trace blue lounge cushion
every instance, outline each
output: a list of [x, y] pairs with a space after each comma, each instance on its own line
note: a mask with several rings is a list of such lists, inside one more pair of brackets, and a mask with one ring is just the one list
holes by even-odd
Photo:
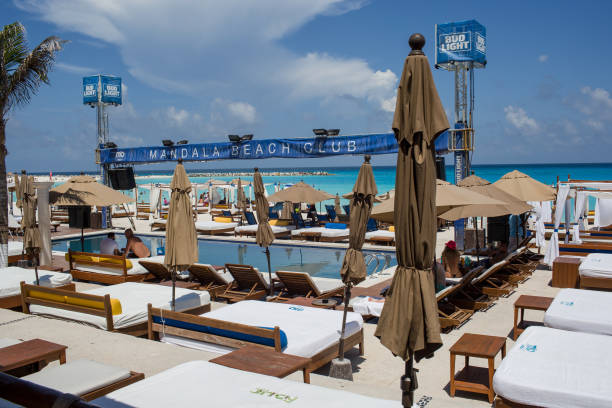
[[347, 229], [347, 224], [341, 223], [327, 223], [325, 226], [325, 228], [332, 229]]
[[[159, 324], [163, 324], [167, 326], [175, 327], [225, 337], [248, 342], [258, 344], [274, 347], [274, 339], [232, 331], [232, 330], [221, 329], [199, 324], [185, 322], [173, 319], [163, 318], [163, 319], [159, 316], [153, 316], [153, 322]], [[286, 333], [282, 330], [280, 330], [281, 349], [283, 350], [287, 347], [288, 341]], [[259, 327], [264, 329], [273, 330], [271, 327]]]

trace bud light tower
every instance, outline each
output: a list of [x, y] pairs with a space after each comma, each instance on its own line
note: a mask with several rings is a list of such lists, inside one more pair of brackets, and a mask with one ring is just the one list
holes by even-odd
[[[475, 20], [470, 20], [459, 22], [440, 24], [436, 25], [435, 31], [436, 41], [435, 67], [455, 72], [455, 120], [454, 129], [449, 129], [449, 151], [454, 153], [454, 178], [456, 183], [469, 175], [470, 171], [470, 154], [474, 149], [473, 109], [474, 105], [474, 69], [486, 67], [486, 28]], [[455, 239], [459, 248], [463, 249], [464, 220], [457, 220], [455, 224]]]

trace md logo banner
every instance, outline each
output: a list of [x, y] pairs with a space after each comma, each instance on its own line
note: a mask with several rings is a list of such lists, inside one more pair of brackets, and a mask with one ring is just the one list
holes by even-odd
[[[300, 139], [271, 139], [247, 141], [239, 144], [230, 142], [180, 145], [170, 147], [158, 146], [100, 150], [100, 160], [102, 164], [121, 163], [157, 163], [181, 159], [185, 161], [203, 161], [237, 159], [294, 158], [310, 158], [341, 155], [388, 154], [397, 152], [397, 143], [393, 133], [331, 137], [319, 137]], [[438, 152], [445, 153], [448, 148], [448, 138], [445, 131], [436, 141], [436, 148]]]

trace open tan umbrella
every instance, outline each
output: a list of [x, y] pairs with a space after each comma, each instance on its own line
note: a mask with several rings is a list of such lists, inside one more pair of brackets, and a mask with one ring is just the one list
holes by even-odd
[[549, 201], [555, 199], [555, 189], [534, 179], [527, 175], [517, 170], [515, 170], [506, 174], [493, 184], [496, 187], [517, 198], [522, 201]]
[[335, 196], [320, 190], [316, 190], [311, 186], [303, 182], [299, 182], [288, 188], [280, 191], [268, 197], [268, 201], [273, 202], [281, 202], [288, 201], [294, 203], [315, 203], [334, 198]]
[[[67, 182], [50, 190], [49, 195], [49, 201], [52, 205], [73, 207], [77, 206], [100, 207], [106, 207], [114, 205], [127, 203], [136, 201], [135, 199], [111, 188], [97, 182], [93, 177], [81, 175], [69, 178]], [[83, 228], [81, 228], [81, 246], [83, 251], [84, 244]]]
[[489, 182], [475, 175], [472, 175], [458, 182], [458, 186], [502, 202], [504, 204], [474, 204], [462, 206], [458, 206], [438, 216], [448, 221], [471, 217], [494, 217], [511, 214], [522, 214], [532, 209], [532, 207], [523, 201], [512, 195], [505, 192]]
[[428, 61], [421, 50], [425, 42], [421, 34], [413, 34], [409, 41], [412, 51], [406, 59], [398, 89], [395, 113], [392, 126], [398, 143], [394, 214], [397, 268], [387, 295], [375, 333], [383, 345], [406, 362], [406, 372], [402, 379], [403, 405], [411, 408], [416, 386], [413, 359], [418, 362], [421, 358], [431, 356], [442, 344], [435, 293], [434, 276], [432, 269], [436, 238], [436, 193], [435, 140], [437, 136], [450, 127], [434, 84]]
[[174, 172], [170, 186], [171, 190], [171, 197], [166, 228], [165, 256], [164, 262], [172, 271], [172, 308], [173, 312], [175, 308], [175, 292], [176, 276], [177, 270], [185, 270], [198, 260], [198, 251], [197, 238], [192, 208], [189, 196], [192, 186], [180, 159]]
[[255, 168], [253, 184], [254, 184], [254, 190], [258, 223], [258, 227], [256, 233], [256, 241], [258, 245], [265, 248], [265, 253], [267, 258], [269, 277], [269, 284], [270, 290], [269, 295], [272, 296], [273, 292], [272, 277], [270, 255], [269, 247], [274, 240], [274, 234], [268, 221], [269, 211], [269, 203], [265, 196], [265, 191], [261, 175], [257, 167]]
[[340, 273], [345, 284], [343, 321], [339, 347], [339, 359], [333, 362], [330, 372], [330, 376], [338, 378], [352, 379], [352, 372], [350, 360], [344, 360], [344, 339], [346, 318], [351, 294], [351, 286], [359, 283], [365, 279], [367, 274], [365, 262], [362, 251], [368, 222], [373, 205], [374, 197], [378, 193], [370, 161], [370, 156], [366, 155], [353, 188], [353, 197], [350, 204], [350, 224], [349, 245], [344, 258]]
[[36, 203], [34, 183], [34, 179], [32, 176], [28, 177], [24, 171], [19, 182], [17, 176], [15, 177], [17, 198], [22, 211], [22, 218], [21, 223], [23, 230], [23, 247], [29, 258], [34, 262], [35, 270], [36, 283], [39, 284], [38, 268], [38, 258], [41, 244], [40, 232], [36, 220]]
[[[458, 187], [445, 181], [436, 179], [436, 213], [441, 214], [446, 212], [455, 207], [480, 204], [487, 205], [502, 205], [503, 202], [466, 189], [461, 187]], [[374, 207], [371, 217], [382, 222], [394, 222], [395, 190], [391, 190], [378, 198], [383, 199], [382, 203]], [[388, 196], [385, 200], [385, 196]]]

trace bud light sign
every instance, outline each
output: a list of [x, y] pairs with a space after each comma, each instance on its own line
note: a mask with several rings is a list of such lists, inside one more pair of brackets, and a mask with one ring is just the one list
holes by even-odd
[[121, 105], [122, 103], [122, 89], [121, 78], [112, 76], [102, 75], [83, 77], [83, 104], [89, 104], [96, 103], [99, 101], [110, 104]]
[[436, 67], [440, 67], [448, 69], [452, 69], [451, 62], [474, 62], [475, 67], [480, 68], [486, 65], [486, 28], [474, 20], [467, 21], [443, 24], [436, 25], [436, 48], [435, 63]]
[[95, 103], [99, 102], [98, 101], [98, 90], [99, 76], [90, 76], [83, 78], [83, 104]]

